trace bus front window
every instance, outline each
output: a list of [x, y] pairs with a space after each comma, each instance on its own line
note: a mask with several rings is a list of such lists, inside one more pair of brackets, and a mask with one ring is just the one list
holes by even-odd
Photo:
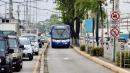
[[59, 29], [52, 31], [52, 37], [55, 38], [69, 38], [70, 36], [70, 34], [66, 31], [68, 30], [62, 29]]

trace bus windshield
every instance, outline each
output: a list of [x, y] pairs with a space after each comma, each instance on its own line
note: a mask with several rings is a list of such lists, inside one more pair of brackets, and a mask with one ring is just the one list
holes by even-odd
[[69, 32], [65, 29], [56, 29], [52, 31], [52, 38], [56, 38], [60, 39], [65, 38], [69, 38], [70, 36]]

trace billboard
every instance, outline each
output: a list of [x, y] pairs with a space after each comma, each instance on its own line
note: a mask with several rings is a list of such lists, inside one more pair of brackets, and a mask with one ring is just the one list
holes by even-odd
[[93, 31], [93, 18], [88, 18], [90, 19], [86, 19], [86, 32], [88, 32], [92, 33]]

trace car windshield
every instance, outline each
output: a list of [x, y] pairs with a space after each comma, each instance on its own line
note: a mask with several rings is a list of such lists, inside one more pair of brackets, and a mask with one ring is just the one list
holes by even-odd
[[30, 41], [28, 39], [20, 38], [19, 41], [20, 39], [20, 44], [23, 45], [30, 45]]
[[23, 37], [29, 38], [31, 42], [36, 42], [37, 41], [37, 37], [35, 36], [25, 36]]
[[4, 40], [0, 40], [0, 52], [6, 51], [5, 50], [6, 46], [5, 45], [5, 41]]
[[9, 46], [10, 48], [14, 48], [18, 47], [17, 40], [15, 39], [9, 39], [8, 42], [9, 42]]

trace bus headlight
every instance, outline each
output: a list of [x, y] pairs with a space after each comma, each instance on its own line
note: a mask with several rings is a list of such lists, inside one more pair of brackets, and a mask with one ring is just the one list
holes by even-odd
[[67, 39], [66, 42], [70, 42], [70, 39]]
[[54, 39], [51, 41], [56, 42], [60, 42], [60, 40], [54, 40]]

